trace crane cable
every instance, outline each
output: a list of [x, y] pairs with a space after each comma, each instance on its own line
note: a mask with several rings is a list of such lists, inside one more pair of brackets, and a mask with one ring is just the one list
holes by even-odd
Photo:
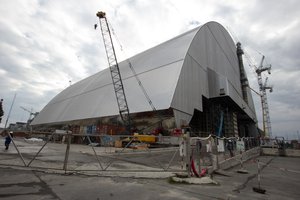
[[157, 111], [157, 110], [152, 101], [146, 90], [143, 85], [134, 68], [132, 65], [132, 64], [129, 58], [127, 57], [125, 52], [120, 41], [117, 36], [111, 24], [108, 22], [109, 25], [112, 32], [115, 37], [117, 42], [120, 47], [121, 51], [123, 52], [127, 59], [126, 60], [127, 64], [128, 62], [129, 67], [131, 70], [143, 93], [149, 104], [153, 111]]
[[[252, 68], [252, 71], [255, 76], [256, 76], [256, 72], [255, 72], [257, 68], [256, 64], [254, 64], [254, 62], [252, 58], [251, 57], [248, 52], [247, 52], [245, 47], [243, 47], [243, 49], [244, 55], [247, 61], [250, 68]], [[227, 30], [233, 39], [236, 44], [239, 40], [240, 41], [239, 39], [232, 29], [228, 26], [226, 26]], [[254, 49], [256, 52], [262, 55], [260, 52]]]

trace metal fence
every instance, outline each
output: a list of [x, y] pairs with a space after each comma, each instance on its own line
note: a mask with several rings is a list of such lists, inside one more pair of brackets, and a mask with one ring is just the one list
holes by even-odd
[[87, 134], [74, 134], [62, 131], [57, 131], [52, 133], [45, 133], [37, 137], [28, 139], [24, 138], [12, 138], [12, 143], [9, 150], [2, 153], [0, 164], [5, 165], [11, 165], [47, 169], [62, 170], [66, 172], [79, 171], [92, 171], [111, 172], [115, 171], [134, 172], [190, 172], [191, 168], [195, 168], [198, 172], [222, 161], [225, 160], [259, 145], [259, 141], [253, 138], [218, 138], [211, 135], [205, 138], [199, 137], [191, 137], [187, 134], [180, 137], [162, 136], [150, 136], [151, 141], [146, 142], [144, 136], [105, 135]]
[[[53, 169], [68, 171], [156, 171], [182, 171], [183, 167], [182, 161], [179, 155], [178, 138], [158, 137], [154, 137], [156, 144], [154, 148], [150, 148], [149, 143], [145, 143], [135, 136], [102, 135], [61, 133], [46, 133], [39, 139], [12, 138], [12, 143], [8, 151], [3, 153], [4, 157], [0, 160], [0, 164], [8, 164], [20, 166]], [[79, 140], [85, 144], [73, 144]], [[18, 158], [14, 159], [15, 155], [18, 155]]]

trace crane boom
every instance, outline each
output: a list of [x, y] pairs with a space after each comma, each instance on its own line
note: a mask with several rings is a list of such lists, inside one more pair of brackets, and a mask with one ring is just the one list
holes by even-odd
[[101, 31], [105, 48], [108, 62], [113, 84], [114, 90], [118, 105], [120, 115], [123, 122], [127, 129], [129, 129], [131, 123], [129, 109], [125, 93], [121, 75], [120, 72], [114, 47], [111, 35], [111, 33], [106, 16], [105, 12], [100, 11], [95, 15], [99, 18], [101, 29]]
[[31, 114], [29, 115], [33, 114], [32, 111], [31, 111], [27, 109], [22, 106], [19, 107], [23, 109], [23, 110], [28, 112], [29, 113]]

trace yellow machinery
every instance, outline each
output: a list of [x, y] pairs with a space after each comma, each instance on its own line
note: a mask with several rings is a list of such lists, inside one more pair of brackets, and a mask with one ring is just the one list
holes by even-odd
[[138, 133], [134, 133], [134, 137], [136, 138], [135, 140], [146, 143], [155, 143], [156, 141], [156, 137], [153, 135], [139, 135]]

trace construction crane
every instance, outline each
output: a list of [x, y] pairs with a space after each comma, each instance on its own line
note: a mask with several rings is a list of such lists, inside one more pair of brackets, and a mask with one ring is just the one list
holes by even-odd
[[[101, 31], [106, 52], [108, 62], [112, 80], [113, 85], [115, 94], [117, 100], [119, 111], [120, 116], [128, 132], [130, 129], [131, 122], [129, 109], [121, 76], [117, 59], [114, 46], [113, 43], [111, 33], [106, 16], [105, 12], [100, 11], [95, 15], [99, 18], [101, 29]], [[97, 28], [97, 25], [95, 25], [95, 28]]]
[[25, 111], [29, 113], [29, 119], [27, 120], [31, 120], [33, 115], [33, 117], [37, 114], [35, 113], [34, 113], [32, 109], [30, 110], [29, 110], [24, 107], [20, 106], [20, 108], [21, 108]]
[[271, 123], [270, 118], [269, 109], [267, 99], [267, 95], [266, 91], [269, 90], [271, 93], [273, 90], [273, 86], [268, 86], [267, 84], [268, 78], [266, 78], [264, 83], [263, 84], [262, 76], [262, 72], [267, 71], [268, 71], [268, 74], [271, 74], [271, 65], [265, 66], [263, 64], [265, 57], [266, 56], [262, 56], [262, 58], [259, 67], [257, 67], [255, 71], [257, 75], [258, 80], [259, 88], [261, 99], [263, 118], [263, 130], [265, 134], [265, 136], [270, 137], [272, 137]]
[[[108, 61], [115, 90], [117, 100], [121, 118], [125, 125], [129, 130], [131, 124], [131, 120], [127, 102], [120, 72], [116, 56], [115, 49], [113, 44], [112, 37], [111, 33], [115, 35], [113, 29], [109, 26], [108, 21], [106, 17], [106, 13], [99, 11], [96, 15], [99, 19], [105, 48]], [[155, 113], [159, 119], [157, 122], [153, 123], [153, 125], [158, 125], [158, 130], [163, 130], [162, 126], [162, 122], [164, 118], [161, 113], [157, 110], [152, 101], [136, 72], [129, 58], [126, 61], [134, 76], [149, 105], [154, 113]], [[96, 23], [94, 26], [95, 30], [98, 26]], [[121, 51], [123, 49], [120, 43]], [[147, 128], [152, 127], [151, 125]], [[146, 128], [142, 129], [143, 130]]]
[[24, 107], [20, 106], [20, 108], [21, 108], [25, 111], [29, 113], [29, 118], [28, 118], [26, 127], [29, 128], [30, 124], [35, 117], [40, 113], [38, 112], [33, 112], [32, 108], [31, 110], [29, 110]]

